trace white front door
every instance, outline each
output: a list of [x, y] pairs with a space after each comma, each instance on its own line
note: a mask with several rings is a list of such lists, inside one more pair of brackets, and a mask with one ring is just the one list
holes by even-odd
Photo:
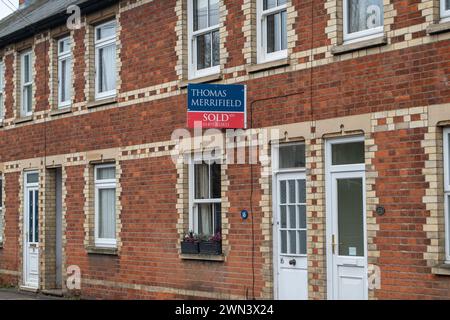
[[364, 300], [368, 298], [367, 244], [366, 237], [365, 188], [364, 141], [360, 137], [341, 140], [334, 140], [328, 144], [327, 153], [327, 237], [329, 245], [327, 245], [328, 269], [328, 298], [338, 300]]
[[307, 249], [306, 195], [306, 182], [304, 173], [280, 173], [276, 176], [275, 215], [275, 224], [274, 233], [276, 236], [276, 269], [277, 275], [277, 298], [283, 300], [299, 300], [308, 299]]
[[38, 179], [39, 177], [37, 172], [25, 172], [24, 191], [24, 247], [23, 254], [24, 286], [37, 289], [39, 284], [39, 203], [39, 194]]

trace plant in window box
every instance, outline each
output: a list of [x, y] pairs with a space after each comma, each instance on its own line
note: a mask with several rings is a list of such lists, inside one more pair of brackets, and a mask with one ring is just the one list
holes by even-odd
[[181, 253], [184, 254], [198, 254], [199, 252], [199, 240], [198, 236], [191, 231], [186, 235], [181, 243]]
[[216, 234], [211, 237], [207, 238], [199, 243], [200, 254], [217, 255], [221, 255], [222, 253], [222, 239], [221, 232], [217, 232]]

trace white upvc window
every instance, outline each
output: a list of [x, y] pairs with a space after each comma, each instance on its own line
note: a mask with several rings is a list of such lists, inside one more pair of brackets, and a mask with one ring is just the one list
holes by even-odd
[[111, 164], [104, 165], [98, 165], [94, 167], [95, 191], [95, 247], [116, 247], [117, 243], [116, 236], [116, 174], [115, 165]]
[[5, 82], [5, 65], [3, 61], [1, 59], [0, 62], [0, 122], [3, 121], [5, 112], [4, 100]]
[[440, 16], [442, 20], [446, 21], [450, 21], [450, 0], [440, 0]]
[[220, 42], [219, 23], [220, 11], [219, 0], [188, 0], [188, 23], [189, 45], [188, 53], [189, 59], [189, 79], [201, 77], [220, 73]]
[[258, 63], [262, 63], [282, 59], [287, 57], [287, 0], [257, 0], [257, 43]]
[[0, 176], [0, 243], [4, 242], [3, 241], [3, 222], [4, 218], [3, 213], [3, 180]]
[[32, 113], [32, 98], [33, 86], [32, 63], [32, 54], [31, 50], [23, 53], [21, 55], [20, 61], [21, 65], [20, 70], [21, 68], [21, 116], [30, 116]]
[[450, 127], [444, 129], [443, 133], [444, 137], [443, 141], [444, 145], [444, 191], [445, 197], [444, 201], [445, 205], [445, 227], [446, 261], [448, 263], [450, 263]]
[[202, 161], [195, 160], [190, 162], [189, 179], [190, 205], [189, 226], [190, 230], [197, 234], [207, 236], [211, 236], [221, 232], [221, 165], [214, 160]]
[[345, 42], [351, 42], [376, 37], [383, 33], [384, 13], [383, 0], [343, 0], [344, 21], [343, 19], [344, 39]]
[[98, 100], [112, 97], [116, 95], [116, 80], [117, 76], [116, 71], [116, 21], [111, 21], [100, 25], [95, 28], [95, 68], [96, 72], [95, 83], [95, 99]]
[[72, 94], [72, 61], [71, 44], [71, 40], [69, 36], [58, 41], [58, 108], [64, 108], [70, 106], [71, 102]]

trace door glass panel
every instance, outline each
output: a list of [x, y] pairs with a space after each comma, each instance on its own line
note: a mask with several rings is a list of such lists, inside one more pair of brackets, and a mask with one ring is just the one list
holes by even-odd
[[286, 181], [280, 181], [280, 203], [284, 204], [285, 202], [286, 204]]
[[34, 193], [34, 242], [40, 242], [38, 241], [39, 233], [39, 208], [38, 210], [39, 199], [38, 190], [35, 190]]
[[364, 256], [363, 207], [363, 182], [362, 178], [351, 178], [347, 179], [337, 179], [338, 223], [339, 256]]
[[290, 205], [289, 208], [289, 228], [294, 229], [297, 227], [296, 224], [296, 209], [294, 205]]
[[306, 180], [302, 179], [303, 180], [298, 180], [298, 203], [306, 203]]
[[28, 218], [29, 222], [28, 227], [28, 240], [29, 242], [33, 242], [33, 234], [34, 230], [33, 225], [33, 193], [32, 191], [28, 191]]
[[287, 218], [286, 207], [285, 205], [281, 205], [280, 208], [280, 214], [281, 224], [281, 228], [286, 228], [287, 226]]
[[289, 253], [292, 254], [297, 254], [297, 244], [296, 235], [296, 231], [290, 230], [289, 233]]
[[357, 142], [336, 144], [332, 144], [332, 165], [336, 165], [357, 164], [365, 162], [364, 155], [364, 143], [362, 140], [361, 142]]
[[295, 180], [290, 180], [288, 181], [289, 197], [289, 203], [296, 203], [295, 194]]
[[33, 173], [31, 174], [27, 174], [27, 183], [38, 183], [38, 175], [37, 173]]
[[306, 245], [307, 237], [306, 230], [300, 230], [299, 232], [298, 230], [299, 242], [299, 254], [304, 254], [308, 253], [305, 251], [307, 250]]
[[287, 252], [287, 231], [285, 230], [283, 230], [280, 232], [281, 236], [281, 252], [282, 254], [286, 254]]
[[298, 207], [299, 223], [299, 227], [302, 229], [306, 229], [306, 206], [304, 205], [299, 205]]

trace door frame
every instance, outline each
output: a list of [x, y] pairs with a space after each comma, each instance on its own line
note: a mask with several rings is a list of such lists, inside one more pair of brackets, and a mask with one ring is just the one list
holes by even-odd
[[[273, 261], [273, 288], [274, 300], [279, 300], [279, 274], [279, 253], [278, 228], [276, 222], [278, 217], [277, 210], [277, 203], [278, 199], [277, 194], [277, 184], [278, 176], [283, 174], [302, 175], [306, 181], [306, 168], [279, 169], [279, 150], [280, 144], [275, 144], [277, 145], [272, 145], [271, 151], [272, 167], [272, 185], [271, 189], [272, 195], [272, 217], [271, 221], [272, 225], [272, 249], [273, 253], [272, 257]], [[306, 144], [302, 141], [298, 141], [300, 142], [283, 143], [282, 146], [289, 145], [305, 145], [306, 149]]]
[[[355, 136], [334, 138], [327, 139], [325, 142], [325, 192], [326, 214], [326, 243], [327, 293], [327, 299], [330, 300], [336, 299], [335, 294], [334, 263], [332, 249], [332, 237], [334, 226], [334, 218], [335, 211], [333, 207], [334, 198], [333, 185], [333, 174], [348, 174], [349, 178], [351, 178], [353, 173], [363, 177], [363, 221], [364, 243], [365, 273], [368, 277], [368, 259], [367, 226], [366, 188], [366, 172], [365, 163], [345, 165], [337, 165], [333, 166], [331, 161], [332, 147], [333, 144], [341, 144], [355, 142], [365, 142], [365, 137], [362, 135]], [[367, 300], [368, 294], [368, 289], [364, 296]]]
[[[28, 212], [29, 202], [28, 193], [30, 189], [35, 190], [39, 193], [39, 181], [36, 183], [28, 183], [28, 175], [33, 174], [37, 174], [39, 180], [39, 170], [32, 170], [28, 171], [24, 171], [23, 176], [23, 210], [22, 215], [23, 221], [22, 225], [23, 227], [22, 238], [23, 236], [22, 254], [22, 258], [23, 262], [22, 265], [23, 269], [22, 276], [22, 287], [39, 290], [40, 274], [40, 250], [39, 246], [40, 242], [39, 240], [40, 232], [38, 234], [38, 273], [37, 286], [33, 287], [29, 286], [27, 282], [28, 276], [27, 272], [28, 272], [27, 264], [28, 262], [28, 239], [27, 234], [29, 214]], [[39, 202], [38, 207], [39, 209]], [[39, 217], [39, 210], [38, 215]]]

